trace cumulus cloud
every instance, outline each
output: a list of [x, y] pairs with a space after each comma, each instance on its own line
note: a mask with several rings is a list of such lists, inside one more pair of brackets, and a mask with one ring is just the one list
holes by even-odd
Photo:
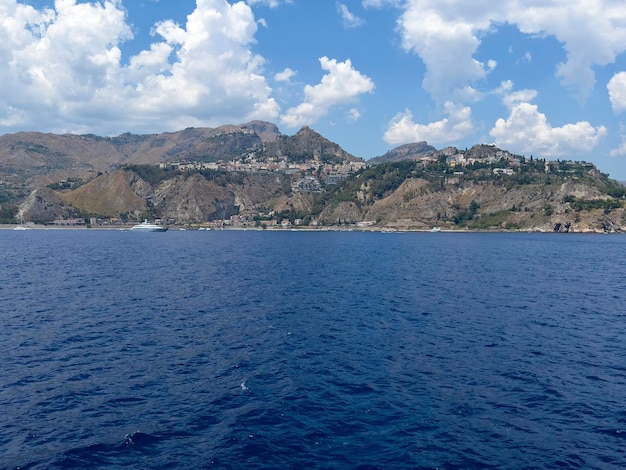
[[345, 28], [354, 28], [360, 26], [364, 24], [364, 20], [356, 15], [349, 11], [348, 7], [344, 4], [340, 3], [337, 3], [337, 10], [342, 18], [343, 24]]
[[612, 107], [615, 113], [621, 113], [626, 111], [626, 72], [621, 72], [614, 75], [609, 82], [607, 86]]
[[274, 75], [274, 79], [279, 82], [289, 82], [296, 74], [296, 72], [289, 68], [285, 68], [282, 72], [277, 73]]
[[529, 102], [536, 98], [537, 94], [537, 90], [528, 89], [513, 91], [514, 84], [510, 79], [502, 82], [500, 86], [493, 92], [497, 95], [501, 95], [503, 104], [510, 109], [522, 102]]
[[[575, 90], [582, 101], [592, 93], [595, 83], [594, 66], [610, 64], [620, 54], [626, 51], [626, 11], [621, 0], [604, 0], [586, 1], [583, 9], [580, 3], [569, 0], [530, 0], [523, 2], [515, 0], [503, 0], [499, 2], [455, 0], [407, 0], [402, 5], [403, 11], [399, 23], [404, 47], [418, 55], [423, 61], [427, 70], [423, 82], [425, 89], [438, 101], [442, 102], [449, 98], [457, 87], [462, 87], [484, 78], [489, 69], [473, 57], [481, 42], [480, 38], [503, 23], [516, 25], [521, 32], [533, 35], [554, 36], [563, 46], [566, 53], [566, 61], [556, 66], [556, 73], [564, 85]], [[366, 0], [368, 6], [379, 6], [389, 3], [382, 0]]]
[[488, 29], [490, 20], [485, 19], [477, 25], [459, 16], [447, 18], [434, 8], [425, 8], [427, 2], [414, 1], [409, 3], [399, 22], [403, 35], [403, 44], [406, 49], [414, 52], [420, 56], [426, 67], [426, 74], [423, 81], [423, 85], [433, 98], [440, 102], [445, 102], [457, 90], [485, 77], [487, 72], [485, 66], [473, 57], [480, 43], [475, 33], [476, 29]]
[[538, 111], [538, 106], [530, 102], [538, 96], [537, 91], [532, 89], [514, 90], [514, 85], [512, 81], [508, 80], [501, 83], [494, 93], [501, 95], [502, 103], [509, 109], [509, 115], [507, 119], [499, 118], [490, 132], [497, 146], [522, 154], [532, 154], [543, 157], [568, 157], [574, 155], [579, 155], [592, 150], [598, 145], [601, 139], [607, 135], [607, 130], [604, 126], [594, 127], [587, 121], [583, 121], [573, 124], [567, 124], [561, 127], [553, 127], [548, 121], [546, 115]]
[[327, 114], [333, 106], [340, 104], [354, 101], [360, 94], [373, 92], [374, 84], [371, 79], [354, 69], [350, 60], [342, 62], [326, 57], [319, 58], [322, 69], [328, 72], [322, 79], [320, 83], [314, 86], [308, 85], [304, 88], [305, 101], [299, 105], [289, 109], [281, 118], [281, 122], [288, 127], [292, 128], [311, 124]]
[[0, 94], [0, 121], [6, 126], [76, 132], [85, 131], [110, 134], [131, 129], [137, 131], [172, 129], [194, 125], [215, 125], [252, 119], [273, 119], [278, 116], [279, 108], [263, 75], [264, 58], [250, 51], [258, 25], [249, 6], [242, 2], [231, 4], [225, 0], [206, 0], [199, 2], [184, 26], [165, 20], [153, 28], [154, 41], [150, 47], [129, 58], [126, 64], [122, 63], [121, 45], [133, 37], [121, 0], [108, 0], [90, 3], [78, 3], [74, 0], [56, 0], [54, 9], [39, 10], [12, 0], [0, 0], [0, 75], [3, 79]]
[[499, 118], [490, 133], [498, 147], [505, 148], [521, 154], [533, 154], [540, 157], [568, 157], [572, 155], [579, 155], [593, 150], [607, 133], [605, 126], [593, 127], [588, 121], [583, 121], [573, 124], [567, 124], [561, 127], [553, 127], [548, 121], [545, 114], [539, 112], [536, 105], [516, 99], [509, 98], [510, 114], [507, 119]]
[[474, 130], [471, 117], [471, 108], [450, 102], [446, 102], [443, 106], [448, 117], [438, 121], [427, 124], [419, 124], [414, 122], [412, 113], [408, 110], [395, 116], [390, 123], [387, 130], [384, 135], [384, 140], [391, 145], [399, 145], [412, 142], [425, 141], [433, 145], [443, 144], [456, 141], [471, 134]]

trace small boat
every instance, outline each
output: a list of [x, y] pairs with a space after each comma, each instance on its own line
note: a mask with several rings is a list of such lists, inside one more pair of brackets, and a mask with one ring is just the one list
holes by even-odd
[[432, 232], [441, 232], [441, 228], [436, 226], [432, 228], [431, 231]]
[[163, 232], [167, 231], [167, 227], [150, 223], [146, 219], [141, 223], [136, 225], [131, 228], [131, 231], [156, 232]]

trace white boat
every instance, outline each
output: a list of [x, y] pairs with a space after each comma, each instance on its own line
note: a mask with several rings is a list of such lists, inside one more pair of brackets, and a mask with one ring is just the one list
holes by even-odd
[[441, 228], [436, 226], [432, 228], [431, 231], [432, 232], [441, 232]]
[[132, 231], [155, 232], [165, 232], [168, 227], [149, 223], [146, 218], [142, 223], [136, 225], [131, 228]]

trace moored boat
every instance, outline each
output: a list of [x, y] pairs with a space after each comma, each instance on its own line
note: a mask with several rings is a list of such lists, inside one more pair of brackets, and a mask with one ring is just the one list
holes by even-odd
[[168, 227], [149, 223], [146, 218], [142, 223], [136, 225], [131, 228], [131, 231], [158, 232], [165, 232]]

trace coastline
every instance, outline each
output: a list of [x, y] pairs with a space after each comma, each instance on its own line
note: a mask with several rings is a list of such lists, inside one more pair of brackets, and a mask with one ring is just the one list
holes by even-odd
[[[284, 227], [268, 227], [264, 229], [259, 227], [221, 227], [217, 228], [198, 225], [199, 226], [168, 226], [168, 231], [245, 231], [268, 232], [300, 232], [304, 233], [321, 232], [364, 232], [392, 234], [397, 233], [451, 233], [455, 234], [468, 233], [500, 233], [557, 234], [564, 235], [568, 233], [542, 229], [525, 229], [509, 230], [505, 229], [489, 230], [480, 230], [460, 228], [456, 229], [442, 229], [435, 231], [428, 229], [394, 228], [386, 227], [354, 227], [322, 226], [310, 227], [306, 226]], [[134, 224], [113, 227], [107, 226], [55, 226], [31, 224], [26, 224], [27, 231], [34, 230], [41, 231], [52, 230], [57, 231], [62, 230], [81, 231], [129, 231]], [[597, 230], [570, 230], [569, 234], [606, 234], [619, 235], [625, 233], [616, 231], [608, 232]], [[0, 224], [0, 230], [14, 230], [20, 225], [16, 224]]]

